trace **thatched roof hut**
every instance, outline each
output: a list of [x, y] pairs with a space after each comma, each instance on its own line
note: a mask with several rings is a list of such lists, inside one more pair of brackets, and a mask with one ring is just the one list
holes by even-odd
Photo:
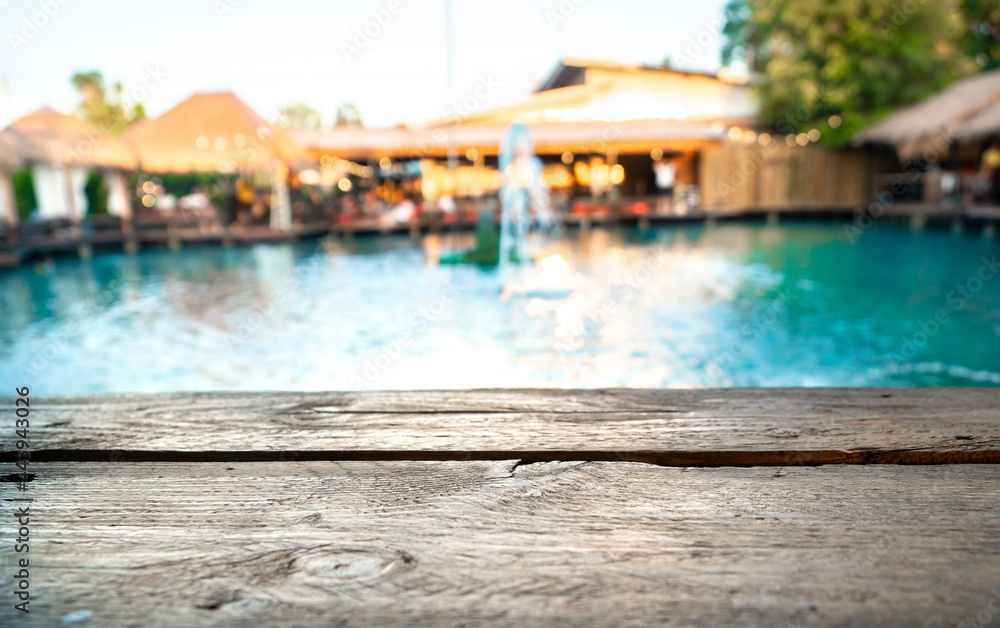
[[963, 140], [997, 133], [1000, 129], [1000, 70], [994, 70], [959, 81], [940, 93], [920, 103], [904, 108], [880, 122], [859, 133], [852, 142], [857, 145], [870, 143], [894, 146], [902, 159], [909, 159], [927, 150], [939, 151], [951, 140]]
[[993, 136], [1000, 135], [1000, 103], [988, 108], [969, 120], [955, 131], [954, 135], [955, 139], [964, 142], [981, 140]]
[[0, 172], [9, 172], [18, 169], [23, 165], [13, 140], [4, 134], [0, 132]]
[[190, 97], [159, 117], [141, 122], [128, 130], [124, 136], [138, 154], [141, 168], [148, 172], [234, 172], [238, 170], [268, 170], [281, 164], [288, 165], [307, 159], [305, 154], [289, 136], [273, 127], [232, 93], [201, 93]]
[[110, 168], [129, 170], [136, 168], [137, 162], [132, 149], [119, 137], [103, 132], [96, 126], [83, 118], [59, 113], [49, 108], [44, 108], [17, 120], [0, 133], [1, 140], [9, 146], [20, 162], [39, 163], [64, 166]]

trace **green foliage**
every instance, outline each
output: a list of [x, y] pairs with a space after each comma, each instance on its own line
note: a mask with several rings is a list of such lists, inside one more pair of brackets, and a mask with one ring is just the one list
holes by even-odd
[[106, 88], [103, 75], [97, 71], [75, 73], [70, 80], [80, 94], [82, 102], [79, 106], [81, 114], [103, 131], [113, 134], [119, 134], [129, 126], [146, 117], [144, 107], [140, 104], [130, 104], [123, 101], [123, 88], [120, 82], [112, 84], [110, 96]]
[[730, 0], [724, 10], [725, 23], [722, 33], [725, 38], [721, 52], [721, 60], [724, 65], [730, 65], [735, 61], [744, 61], [747, 66], [752, 68], [754, 64], [754, 53], [759, 44], [759, 31], [752, 26], [751, 19], [751, 10], [746, 0]]
[[303, 103], [298, 103], [280, 108], [277, 123], [280, 127], [292, 129], [319, 129], [321, 125], [321, 114], [315, 109]]
[[[129, 189], [133, 191], [138, 190], [142, 183], [150, 180], [163, 188], [163, 192], [179, 198], [197, 191], [205, 193], [216, 207], [224, 207], [227, 192], [231, 189], [238, 177], [219, 173], [161, 173], [153, 174], [136, 172], [129, 176]], [[137, 198], [133, 198], [133, 206], [140, 207], [141, 192]]]
[[155, 175], [155, 181], [161, 185], [167, 194], [171, 194], [179, 198], [200, 190], [207, 194], [213, 187], [233, 180], [234, 176], [215, 173], [165, 173]]
[[346, 103], [338, 107], [335, 120], [335, 126], [358, 127], [363, 127], [363, 122], [358, 108], [354, 104]]
[[924, 99], [961, 76], [975, 71], [975, 66], [958, 48], [965, 31], [959, 0], [841, 0], [837, 2], [804, 2], [800, 0], [732, 0], [726, 7], [724, 62], [741, 61], [761, 76], [758, 86], [762, 108], [762, 119], [781, 133], [798, 133], [818, 128], [826, 145], [839, 146], [848, 141], [854, 134], [904, 105]]
[[88, 175], [84, 190], [87, 201], [88, 209], [88, 215], [108, 215], [108, 190], [105, 183], [104, 178], [100, 172], [92, 171]]
[[30, 168], [26, 168], [13, 172], [11, 176], [14, 192], [15, 202], [19, 217], [23, 220], [27, 220], [37, 207], [37, 203], [33, 183], [32, 173]]
[[989, 70], [1000, 68], [1000, 0], [962, 0], [962, 11], [967, 31], [961, 41], [961, 47], [964, 54], [970, 58], [975, 60], [982, 69]]

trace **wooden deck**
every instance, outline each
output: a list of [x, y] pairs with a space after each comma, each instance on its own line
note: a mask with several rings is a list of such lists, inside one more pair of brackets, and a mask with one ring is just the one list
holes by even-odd
[[[86, 619], [89, 626], [479, 626], [731, 626], [990, 626], [1000, 621], [1000, 389], [739, 389], [735, 390], [486, 390], [451, 392], [124, 395], [31, 398], [31, 480], [23, 493], [5, 476], [0, 556], [5, 573], [15, 573], [13, 499], [31, 498], [31, 615], [16, 615], [7, 586], [0, 625], [63, 625], [63, 619]], [[13, 412], [4, 412], [0, 444], [4, 473], [15, 471]], [[0, 407], [14, 408], [13, 397], [0, 397]]]
[[[88, 256], [96, 250], [135, 251], [145, 247], [168, 247], [173, 249], [203, 245], [248, 245], [262, 243], [289, 242], [327, 236], [342, 238], [379, 235], [405, 235], [418, 236], [422, 234], [474, 231], [476, 221], [463, 218], [445, 221], [440, 217], [425, 217], [411, 224], [385, 225], [371, 218], [348, 223], [320, 222], [293, 226], [289, 231], [279, 231], [264, 227], [221, 229], [206, 232], [196, 228], [168, 228], [157, 225], [137, 225], [134, 233], [126, 234], [119, 230], [98, 231], [87, 235], [26, 237], [16, 241], [0, 242], [0, 268], [11, 267], [36, 259], [64, 255]], [[773, 207], [752, 207], [692, 210], [684, 213], [636, 213], [627, 209], [635, 206], [635, 202], [625, 202], [621, 212], [612, 211], [608, 205], [594, 205], [584, 212], [566, 214], [561, 220], [568, 229], [588, 229], [601, 226], [623, 226], [647, 228], [653, 225], [717, 224], [723, 222], [766, 222], [776, 224], [782, 221], [830, 221], [851, 225], [860, 218], [863, 208], [851, 206]], [[949, 208], [936, 204], [915, 204], [897, 203], [890, 206], [877, 218], [880, 223], [903, 222], [921, 228], [927, 225], [982, 233], [984, 237], [995, 238], [1000, 224], [1000, 207], [982, 206]]]

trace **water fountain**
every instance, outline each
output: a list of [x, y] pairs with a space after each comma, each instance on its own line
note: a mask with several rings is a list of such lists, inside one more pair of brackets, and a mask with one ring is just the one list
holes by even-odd
[[470, 263], [482, 265], [497, 265], [504, 270], [512, 263], [519, 264], [530, 262], [526, 246], [526, 239], [533, 217], [540, 227], [549, 227], [553, 222], [553, 216], [549, 202], [549, 192], [542, 179], [542, 162], [535, 154], [533, 144], [524, 125], [515, 123], [508, 130], [502, 142], [499, 157], [499, 168], [504, 180], [500, 192], [501, 214], [499, 234], [491, 210], [481, 210], [476, 228], [476, 247], [471, 251], [446, 254], [440, 258], [440, 263]]
[[503, 185], [500, 192], [501, 206], [501, 225], [499, 247], [499, 263], [502, 268], [512, 262], [520, 263], [527, 261], [526, 238], [533, 211], [540, 226], [544, 226], [551, 222], [551, 213], [548, 190], [542, 179], [542, 162], [535, 154], [533, 144], [526, 128], [521, 124], [514, 124], [509, 128], [502, 144], [499, 159], [499, 166], [503, 176]]

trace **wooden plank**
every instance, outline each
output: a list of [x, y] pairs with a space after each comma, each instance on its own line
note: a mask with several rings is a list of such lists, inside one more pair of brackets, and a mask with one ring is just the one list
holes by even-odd
[[[561, 625], [952, 626], [1000, 605], [1000, 466], [672, 469], [632, 463], [551, 463], [516, 467], [512, 462], [370, 463], [117, 464], [57, 463], [35, 465], [39, 476], [31, 485], [31, 615], [18, 625], [55, 625], [69, 612], [88, 612], [97, 626]], [[12, 543], [0, 544], [5, 573], [12, 573]], [[2, 518], [3, 538], [11, 538], [11, 517]], [[11, 607], [0, 608], [0, 623], [10, 625]]]
[[[708, 464], [760, 464], [1000, 462], [1000, 388], [944, 389], [793, 389], [544, 391], [498, 390], [373, 393], [116, 395], [89, 397], [39, 397], [32, 400], [32, 448], [36, 460], [106, 460], [110, 452], [120, 452], [117, 459], [150, 460], [127, 452], [210, 452], [200, 457], [158, 458], [182, 460], [375, 459], [587, 459], [636, 460], [686, 466]], [[13, 429], [0, 431], [4, 460], [13, 460]], [[0, 402], [14, 407], [9, 397]]]

